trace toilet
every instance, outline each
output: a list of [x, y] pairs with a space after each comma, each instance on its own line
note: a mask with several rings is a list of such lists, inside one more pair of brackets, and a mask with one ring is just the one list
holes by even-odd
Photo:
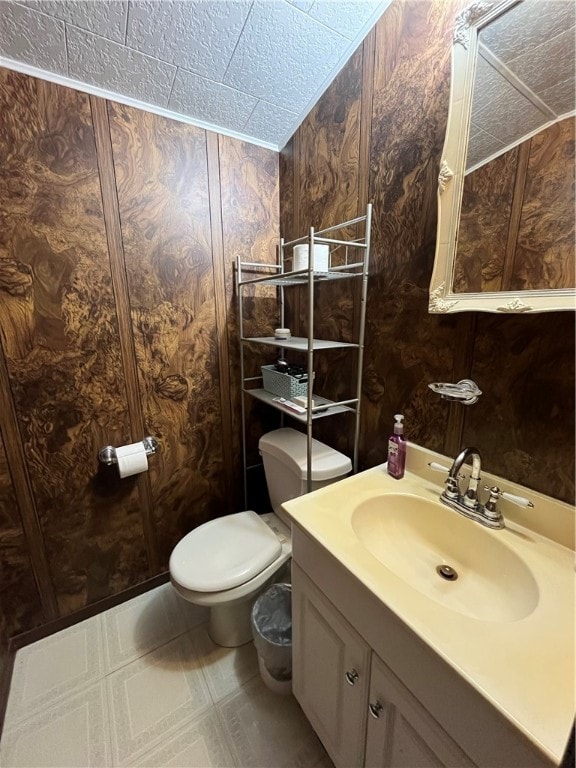
[[[263, 588], [276, 580], [283, 566], [287, 567], [291, 556], [290, 524], [281, 508], [282, 503], [307, 493], [307, 436], [291, 428], [282, 428], [263, 435], [259, 442], [273, 512], [260, 515], [250, 510], [229, 515], [204, 523], [186, 535], [172, 551], [169, 564], [171, 583], [180, 596], [191, 603], [209, 608], [209, 634], [217, 645], [235, 647], [251, 641], [250, 612], [254, 599]], [[343, 478], [351, 472], [352, 466], [349, 458], [313, 438], [312, 443], [312, 490], [318, 489]]]

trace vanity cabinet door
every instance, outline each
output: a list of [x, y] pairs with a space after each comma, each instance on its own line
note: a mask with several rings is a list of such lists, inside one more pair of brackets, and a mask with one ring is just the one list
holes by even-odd
[[373, 653], [369, 698], [365, 764], [367, 768], [438, 768], [442, 767], [465, 768], [475, 765], [377, 655]]
[[293, 564], [292, 577], [293, 593], [293, 691], [304, 712], [326, 748], [336, 768], [360, 768], [364, 763], [364, 744], [367, 712], [366, 705], [369, 685], [370, 649], [360, 636], [313, 584], [297, 565]]

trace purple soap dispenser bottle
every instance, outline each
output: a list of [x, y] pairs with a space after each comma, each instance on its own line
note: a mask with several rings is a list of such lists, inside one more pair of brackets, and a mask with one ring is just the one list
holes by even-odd
[[404, 427], [403, 423], [404, 417], [401, 413], [395, 415], [394, 433], [389, 437], [388, 446], [387, 471], [390, 476], [396, 479], [400, 479], [404, 476], [406, 452], [406, 441], [404, 437]]

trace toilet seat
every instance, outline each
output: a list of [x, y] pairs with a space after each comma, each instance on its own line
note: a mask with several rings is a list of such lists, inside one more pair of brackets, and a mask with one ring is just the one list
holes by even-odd
[[267, 524], [254, 511], [248, 510], [204, 523], [185, 536], [175, 547], [170, 558], [169, 569], [173, 580], [186, 590], [203, 593], [212, 593], [235, 588], [250, 581], [278, 559], [282, 551], [282, 544]]

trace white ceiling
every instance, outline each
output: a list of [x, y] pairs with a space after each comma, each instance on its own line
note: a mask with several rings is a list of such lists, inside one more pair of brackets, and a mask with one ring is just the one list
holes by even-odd
[[281, 149], [392, 0], [22, 0], [18, 2], [0, 1], [0, 64], [11, 68], [142, 107], [275, 149]]
[[576, 89], [575, 60], [576, 6], [573, 0], [523, 0], [481, 30], [479, 36], [479, 50], [473, 96], [470, 135], [467, 160], [467, 171], [471, 171], [514, 146], [546, 125], [574, 111]]

